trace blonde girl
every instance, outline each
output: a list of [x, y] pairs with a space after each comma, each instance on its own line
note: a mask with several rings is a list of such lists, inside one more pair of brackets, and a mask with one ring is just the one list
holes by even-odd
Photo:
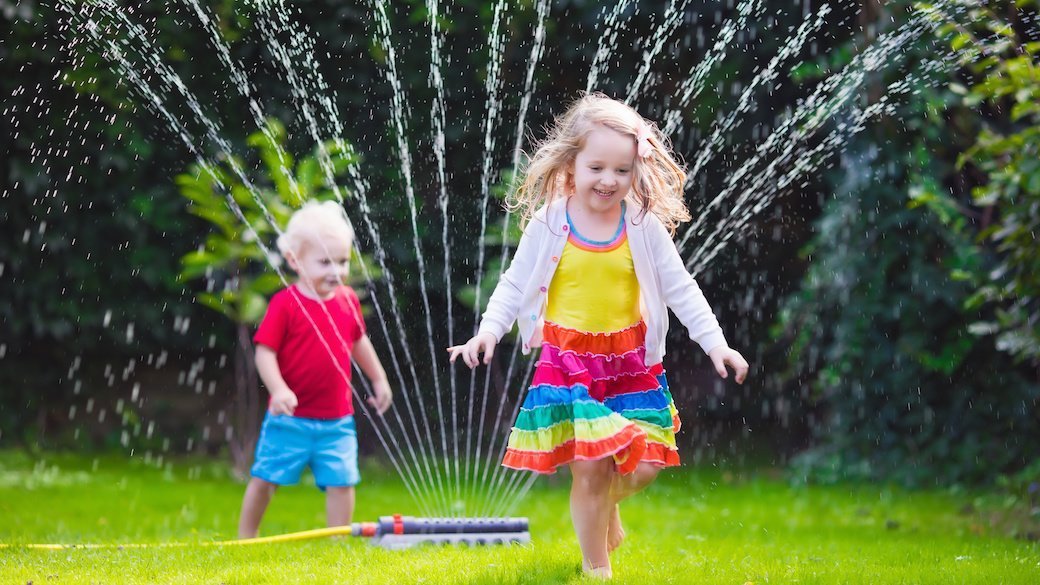
[[469, 367], [490, 362], [499, 341], [518, 321], [523, 352], [540, 343], [541, 350], [531, 384], [510, 435], [503, 466], [549, 474], [565, 464], [572, 474], [571, 514], [587, 574], [608, 579], [612, 574], [609, 554], [620, 545], [624, 536], [618, 503], [650, 484], [662, 468], [680, 464], [675, 438], [680, 424], [662, 368], [670, 308], [710, 358], [720, 377], [727, 378], [727, 365], [735, 370], [736, 382], [743, 383], [749, 366], [738, 352], [729, 348], [720, 326], [670, 238], [677, 225], [691, 218], [682, 198], [685, 173], [658, 128], [627, 105], [598, 93], [578, 99], [557, 122], [526, 165], [524, 179], [508, 204], [525, 219], [525, 231], [509, 267], [494, 290], [475, 336], [465, 344], [448, 348], [452, 363], [460, 355]]

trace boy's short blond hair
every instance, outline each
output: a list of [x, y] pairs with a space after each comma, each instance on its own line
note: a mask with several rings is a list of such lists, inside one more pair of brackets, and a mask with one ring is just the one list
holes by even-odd
[[349, 248], [353, 243], [354, 233], [343, 207], [334, 201], [316, 202], [311, 201], [295, 211], [289, 220], [284, 231], [277, 240], [277, 246], [283, 255], [300, 253], [306, 243], [319, 244], [325, 239], [346, 242]]

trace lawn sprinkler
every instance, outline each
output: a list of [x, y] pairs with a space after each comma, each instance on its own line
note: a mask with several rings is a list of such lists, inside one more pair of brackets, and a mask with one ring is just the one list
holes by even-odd
[[323, 528], [285, 534], [243, 539], [195, 543], [181, 542], [167, 542], [132, 544], [12, 544], [0, 543], [0, 549], [18, 547], [49, 550], [152, 548], [199, 546], [231, 547], [279, 543], [343, 536], [371, 537], [373, 545], [392, 550], [399, 550], [425, 544], [481, 546], [503, 544], [523, 544], [531, 542], [527, 518], [418, 518], [396, 514], [380, 517], [378, 522], [353, 523], [352, 525]]
[[501, 544], [521, 544], [531, 542], [527, 518], [420, 518], [396, 514], [380, 517], [378, 522], [354, 523], [351, 528], [351, 535], [372, 538], [372, 544], [384, 548], [394, 550], [408, 548], [422, 544], [479, 546]]

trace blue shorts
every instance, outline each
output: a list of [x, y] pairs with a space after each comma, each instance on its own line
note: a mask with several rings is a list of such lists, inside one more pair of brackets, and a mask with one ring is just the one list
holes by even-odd
[[263, 422], [250, 475], [277, 485], [292, 485], [298, 483], [304, 467], [309, 466], [314, 476], [317, 486], [323, 490], [327, 487], [347, 487], [356, 485], [360, 480], [357, 460], [358, 448], [354, 418], [350, 415], [337, 419], [310, 419], [268, 413]]

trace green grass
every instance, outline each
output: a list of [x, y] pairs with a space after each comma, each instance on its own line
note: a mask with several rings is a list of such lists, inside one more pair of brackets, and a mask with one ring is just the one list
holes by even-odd
[[[1040, 544], [1011, 539], [990, 528], [977, 512], [962, 512], [972, 497], [941, 492], [909, 492], [876, 486], [794, 487], [764, 474], [685, 470], [673, 471], [622, 507], [629, 539], [614, 556], [615, 582], [645, 585], [657, 583], [754, 584], [777, 583], [972, 583], [1040, 584]], [[533, 542], [530, 546], [482, 548], [425, 548], [395, 552], [381, 550], [360, 539], [321, 540], [234, 548], [198, 547], [43, 551], [17, 547], [0, 550], [0, 582], [5, 583], [423, 583], [589, 583], [578, 574], [579, 551], [568, 520], [566, 477], [541, 481], [516, 512], [530, 518]], [[243, 489], [219, 463], [179, 462], [162, 467], [110, 457], [98, 460], [52, 455], [36, 461], [21, 453], [0, 453], [0, 543], [67, 543], [202, 542], [232, 538]], [[281, 489], [261, 527], [265, 535], [304, 530], [323, 526], [323, 497], [313, 486]], [[394, 512], [415, 512], [402, 485], [380, 469], [369, 469], [359, 490], [356, 519], [369, 520]]]

